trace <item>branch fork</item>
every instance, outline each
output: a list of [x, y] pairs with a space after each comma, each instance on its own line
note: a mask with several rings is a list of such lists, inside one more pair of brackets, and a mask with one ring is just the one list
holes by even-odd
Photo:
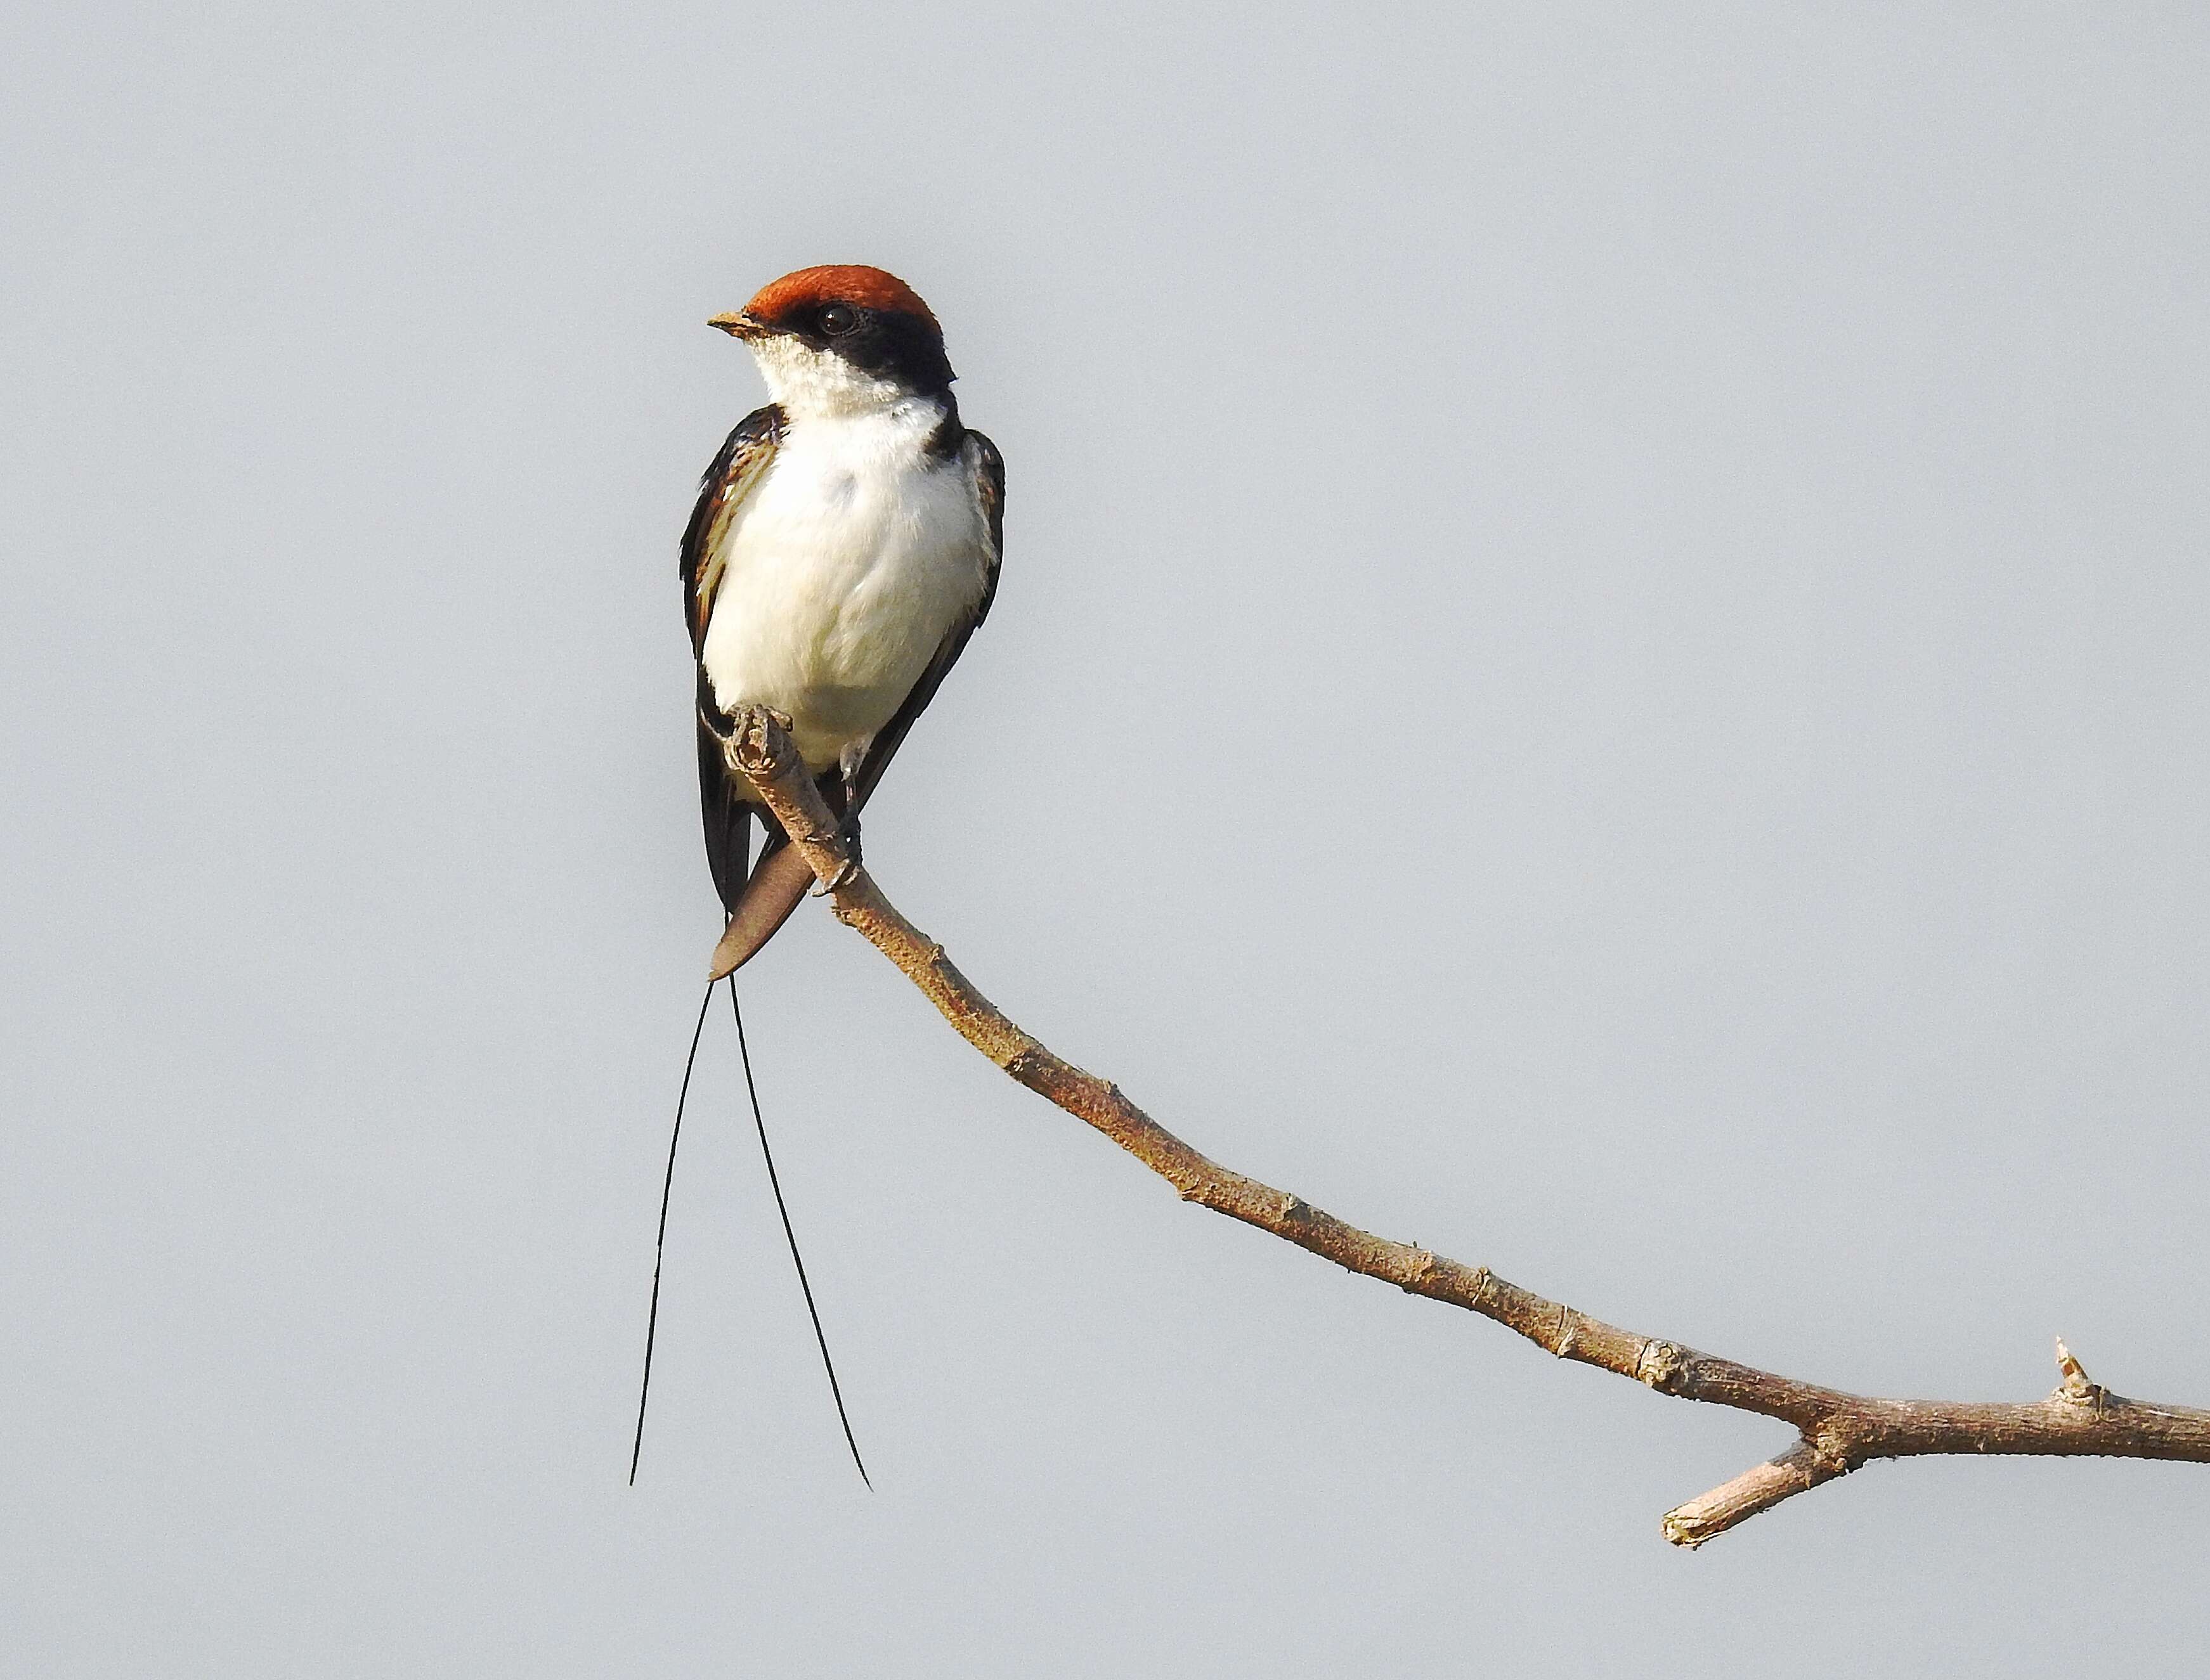
[[1769, 1417], [1794, 1425], [1799, 1438], [1787, 1451], [1664, 1514], [1661, 1528], [1666, 1540], [1690, 1550], [1782, 1502], [1879, 1459], [1949, 1454], [2092, 1455], [2210, 1463], [2210, 1411], [2131, 1400], [2095, 1384], [2061, 1340], [2056, 1344], [2061, 1384], [2044, 1400], [2032, 1404], [1917, 1401], [1863, 1396], [1801, 1382], [1609, 1324], [1509, 1282], [1488, 1269], [1364, 1231], [1293, 1195], [1218, 1165], [1154, 1121], [1113, 1085], [1065, 1061], [1005, 1015], [959, 972], [943, 949], [897, 912], [848, 850], [788, 738], [789, 719], [767, 708], [739, 711], [728, 753], [812, 869], [837, 918], [867, 938], [917, 985], [958, 1033], [1011, 1076], [1102, 1133], [1168, 1181], [1181, 1197], [1277, 1236], [1354, 1272], [1492, 1319], [1555, 1356], [1627, 1376], [1663, 1394]]

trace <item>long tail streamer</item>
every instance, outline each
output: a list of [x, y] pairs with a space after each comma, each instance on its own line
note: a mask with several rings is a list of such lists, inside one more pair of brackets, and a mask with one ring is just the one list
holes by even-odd
[[728, 978], [729, 997], [738, 1031], [740, 1048], [749, 1099], [770, 1183], [824, 1364], [845, 1438], [863, 1483], [872, 1490], [872, 1485], [853, 1432], [824, 1334], [776, 1174], [754, 1080], [734, 973]]
[[629, 1481], [634, 1486], [640, 1457], [656, 1325], [663, 1255], [676, 1154], [689, 1087], [713, 990], [710, 982], [704, 992], [685, 1063], [673, 1125], [672, 1129], [655, 1244], [655, 1255], [636, 1431]]

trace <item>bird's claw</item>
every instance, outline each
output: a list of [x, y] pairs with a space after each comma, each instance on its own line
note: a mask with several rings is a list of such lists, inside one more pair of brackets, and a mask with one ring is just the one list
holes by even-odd
[[860, 828], [857, 813], [848, 813], [839, 821], [835, 832], [844, 850], [844, 859], [834, 876], [825, 882], [818, 882], [809, 895], [816, 897], [826, 896], [850, 882], [858, 874], [860, 865]]
[[816, 898], [830, 895], [850, 882], [858, 875], [860, 867], [856, 859], [848, 857], [842, 863], [835, 875], [826, 882], [818, 882], [810, 891], [808, 896]]

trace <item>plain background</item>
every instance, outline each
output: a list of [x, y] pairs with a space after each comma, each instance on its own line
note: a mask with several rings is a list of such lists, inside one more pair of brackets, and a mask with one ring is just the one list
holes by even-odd
[[2121, 1392], [2210, 1402], [2204, 1271], [2210, 459], [2210, 29], [2195, 7], [661, 8], [14, 7], [0, 51], [6, 964], [0, 1070], [0, 1670], [18, 1676], [1918, 1674], [2181, 1672], [2210, 1638], [2210, 1479], [2200, 1467], [2083, 1461], [1876, 1466], [1688, 1556], [1659, 1543], [1658, 1514], [1784, 1444], [1760, 1420], [1670, 1402], [1201, 1213], [961, 1045], [890, 966], [813, 906], [745, 977], [770, 1122], [878, 1492], [846, 1461], [716, 1019], [677, 1183], [653, 1421], [639, 1487], [623, 1485], [662, 1149], [715, 912], [699, 847], [674, 546], [699, 469], [760, 390], [741, 351], [702, 323], [794, 266], [865, 259], [909, 277], [945, 318], [966, 409], [1011, 463], [1008, 555], [996, 610], [870, 813], [870, 860], [891, 895], [1023, 1022], [1230, 1165], [1626, 1324], [1861, 1390], [2022, 1400], [2052, 1386], [2054, 1333]]

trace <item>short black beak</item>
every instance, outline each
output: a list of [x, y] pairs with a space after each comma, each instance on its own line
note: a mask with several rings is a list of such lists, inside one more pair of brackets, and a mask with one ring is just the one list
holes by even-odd
[[767, 330], [764, 323], [742, 310], [710, 317], [708, 324], [741, 340], [748, 340], [763, 334]]

